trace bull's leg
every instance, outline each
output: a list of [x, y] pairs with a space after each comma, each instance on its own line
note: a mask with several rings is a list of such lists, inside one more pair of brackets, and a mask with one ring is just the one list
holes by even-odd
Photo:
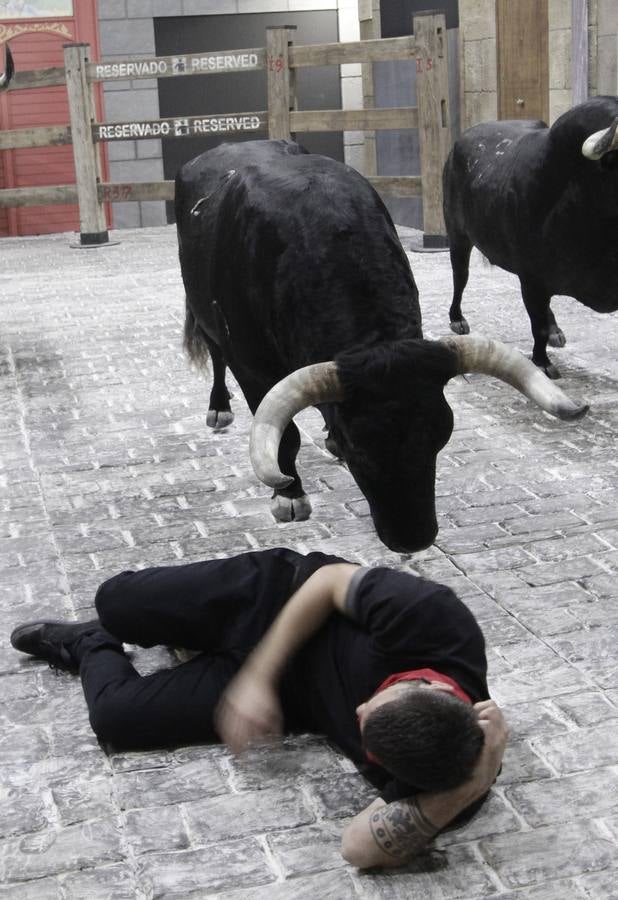
[[563, 332], [557, 323], [551, 308], [548, 309], [549, 323], [549, 329], [548, 342], [551, 347], [563, 347], [566, 343], [566, 338]]
[[229, 401], [230, 395], [225, 382], [226, 364], [220, 349], [213, 341], [207, 340], [212, 364], [213, 376], [213, 384], [210, 395], [206, 422], [209, 427], [219, 430], [231, 424], [234, 418]]
[[300, 447], [300, 435], [298, 429], [294, 423], [290, 423], [284, 431], [279, 449], [278, 458], [280, 469], [285, 474], [294, 476], [294, 480], [288, 487], [274, 490], [271, 503], [271, 512], [276, 520], [284, 522], [305, 520], [310, 517], [312, 508], [309, 500], [304, 491], [301, 480], [297, 472], [295, 463], [297, 454]]
[[468, 280], [469, 272], [469, 261], [473, 244], [464, 236], [450, 236], [450, 257], [453, 275], [453, 298], [449, 312], [450, 328], [454, 333], [462, 335], [470, 332], [469, 324], [462, 313], [461, 306], [462, 296]]
[[[285, 488], [274, 488], [271, 503], [271, 513], [277, 521], [285, 522], [306, 520], [310, 517], [312, 508], [309, 500], [304, 491], [302, 482], [296, 468], [296, 459], [300, 446], [300, 434], [295, 424], [291, 422], [284, 430], [279, 447], [278, 456], [279, 467], [282, 473], [293, 477], [293, 482]], [[240, 378], [236, 375], [252, 414], [255, 413], [263, 397], [272, 386], [272, 382], [259, 390], [252, 384], [248, 384], [245, 379]]]
[[536, 365], [543, 369], [549, 378], [554, 379], [561, 378], [558, 370], [551, 362], [547, 354], [547, 347], [550, 331], [550, 326], [553, 319], [553, 315], [550, 310], [550, 304], [551, 296], [543, 285], [531, 278], [520, 276], [520, 281], [523, 299], [530, 321], [534, 342], [532, 360]]

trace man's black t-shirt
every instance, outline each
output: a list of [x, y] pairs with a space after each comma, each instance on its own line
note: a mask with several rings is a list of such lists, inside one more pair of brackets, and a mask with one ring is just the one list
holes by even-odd
[[[359, 568], [353, 577], [346, 601], [346, 615], [333, 614], [325, 624], [298, 652], [288, 665], [281, 682], [281, 700], [287, 728], [292, 731], [308, 731], [325, 734], [347, 755], [379, 790], [386, 802], [414, 794], [414, 786], [398, 782], [383, 768], [368, 761], [362, 747], [355, 709], [370, 697], [387, 677], [395, 673], [416, 669], [431, 668], [454, 679], [475, 703], [488, 698], [484, 637], [472, 613], [451, 589], [407, 573], [383, 567], [368, 569]], [[313, 553], [300, 559], [296, 587], [323, 565], [334, 562], [336, 558]]]

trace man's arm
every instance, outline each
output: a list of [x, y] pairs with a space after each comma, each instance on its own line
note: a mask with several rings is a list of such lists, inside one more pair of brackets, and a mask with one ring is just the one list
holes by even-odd
[[343, 612], [349, 582], [358, 567], [347, 563], [335, 563], [319, 568], [291, 597], [223, 694], [215, 716], [215, 724], [218, 734], [233, 752], [239, 753], [252, 741], [270, 734], [280, 734], [282, 726], [282, 719], [277, 689], [279, 678], [286, 663], [294, 654], [324, 623], [335, 610]]
[[457, 788], [448, 791], [422, 794], [386, 804], [380, 797], [353, 819], [344, 831], [342, 838], [342, 854], [347, 861], [360, 868], [379, 866], [390, 867], [402, 865], [424, 850], [437, 833], [469, 805], [484, 795], [490, 788], [499, 770], [506, 743], [508, 732], [502, 713], [493, 700], [475, 704], [479, 723], [485, 734], [484, 745], [479, 760], [469, 781]]

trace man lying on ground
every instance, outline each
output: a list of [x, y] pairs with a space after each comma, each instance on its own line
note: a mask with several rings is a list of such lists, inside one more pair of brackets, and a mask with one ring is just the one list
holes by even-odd
[[[342, 853], [346, 860], [359, 867], [401, 865], [419, 852], [447, 825], [466, 821], [481, 805], [500, 767], [508, 733], [500, 710], [488, 696], [484, 637], [473, 615], [449, 588], [388, 567], [364, 568], [316, 551], [305, 556], [284, 547], [191, 564], [124, 572], [103, 583], [95, 596], [99, 620], [83, 623], [34, 622], [16, 627], [11, 636], [12, 645], [57, 667], [79, 672], [93, 729], [101, 741], [121, 750], [152, 749], [222, 739], [235, 754], [270, 734], [310, 732], [325, 735], [350, 758], [381, 794], [343, 830]], [[164, 645], [201, 651], [188, 662], [141, 677], [123, 650], [123, 642], [147, 647]]]

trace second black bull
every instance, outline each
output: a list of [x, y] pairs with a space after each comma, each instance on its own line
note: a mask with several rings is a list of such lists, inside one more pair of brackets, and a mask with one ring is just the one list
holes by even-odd
[[618, 310], [618, 97], [593, 97], [567, 111], [549, 128], [541, 121], [501, 121], [484, 123], [470, 128], [456, 141], [444, 168], [444, 214], [449, 240], [454, 286], [450, 317], [452, 330], [459, 334], [468, 334], [469, 326], [461, 311], [462, 294], [467, 282], [470, 253], [474, 244], [492, 263], [518, 275], [534, 338], [533, 361], [554, 379], [560, 375], [547, 356], [546, 345], [563, 346], [566, 340], [549, 307], [552, 295], [569, 295], [595, 311], [604, 313]]
[[416, 282], [387, 210], [369, 183], [353, 169], [325, 157], [306, 153], [295, 143], [282, 141], [259, 141], [217, 146], [185, 165], [176, 179], [176, 210], [181, 268], [186, 291], [185, 345], [197, 363], [211, 357], [214, 377], [206, 423], [222, 428], [233, 420], [224, 375], [229, 365], [254, 415], [250, 457], [258, 477], [274, 489], [272, 512], [281, 521], [308, 518], [311, 508], [295, 466], [300, 439], [292, 416], [308, 406], [318, 406], [328, 427], [327, 446], [343, 458], [367, 500], [380, 539], [393, 550], [414, 551], [429, 545], [436, 536], [435, 471], [437, 453], [450, 438], [454, 418], [442, 392], [448, 380], [461, 372], [485, 372], [505, 380], [553, 414], [566, 419], [582, 415], [586, 408], [573, 403], [523, 355], [483, 338], [455, 337], [442, 341], [423, 340]]

